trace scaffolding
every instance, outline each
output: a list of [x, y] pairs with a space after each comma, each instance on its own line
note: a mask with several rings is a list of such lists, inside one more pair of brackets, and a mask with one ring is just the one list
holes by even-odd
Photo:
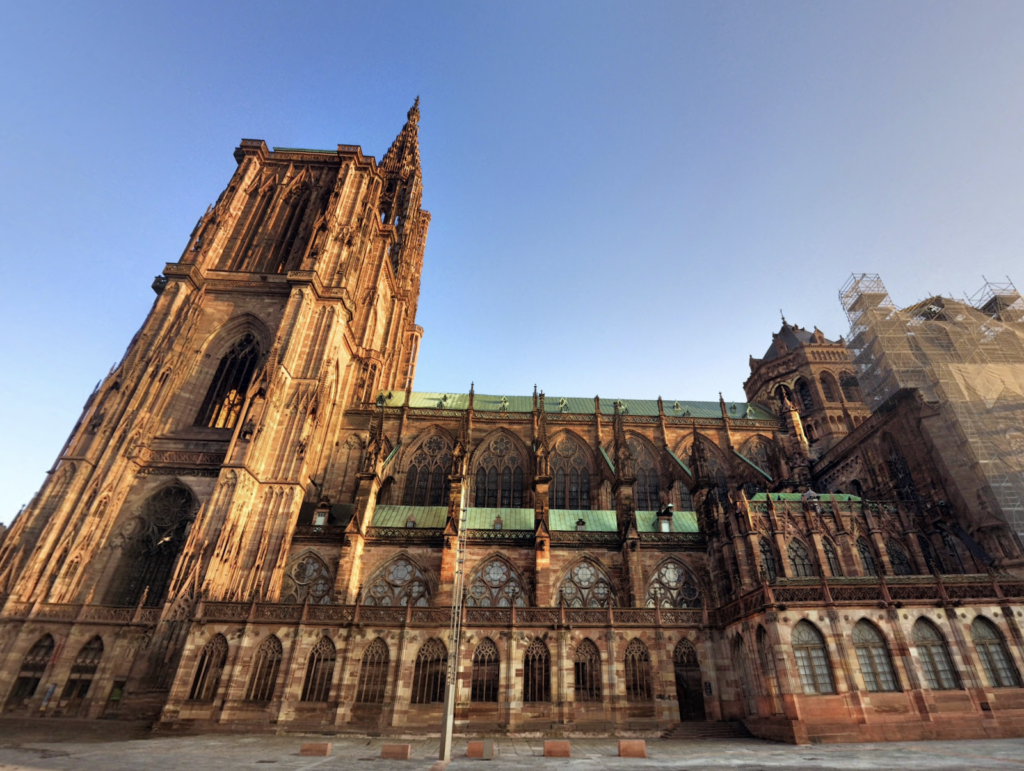
[[977, 470], [989, 490], [984, 497], [1018, 533], [1024, 533], [1024, 300], [1009, 279], [1000, 283], [987, 281], [980, 291], [962, 300], [936, 295], [903, 309], [895, 306], [878, 274], [853, 274], [838, 293], [851, 327], [846, 343], [857, 367], [860, 387], [867, 405], [875, 412], [900, 389], [916, 389], [923, 400], [938, 407], [956, 441], [942, 444], [947, 468]]

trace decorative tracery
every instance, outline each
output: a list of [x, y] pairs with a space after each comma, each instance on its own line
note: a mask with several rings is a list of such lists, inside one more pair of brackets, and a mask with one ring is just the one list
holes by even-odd
[[794, 576], [801, 577], [809, 577], [815, 575], [814, 566], [807, 549], [801, 541], [793, 539], [787, 548], [787, 553]]
[[595, 607], [605, 607], [610, 603], [615, 606], [614, 592], [611, 583], [602, 567], [590, 559], [585, 559], [570, 568], [559, 589], [559, 595], [568, 607], [576, 608]]
[[362, 658], [360, 669], [356, 700], [357, 703], [363, 703], [378, 704], [383, 703], [384, 699], [390, 656], [388, 645], [378, 636], [367, 647]]
[[246, 692], [245, 700], [253, 702], [269, 702], [273, 697], [283, 656], [283, 648], [279, 638], [272, 634], [261, 644], [253, 658], [250, 680]]
[[435, 434], [422, 443], [414, 455], [407, 471], [402, 505], [429, 506], [446, 505], [450, 485], [449, 477], [452, 472], [452, 447], [448, 440], [439, 435]]
[[580, 642], [576, 649], [573, 659], [574, 665], [574, 697], [576, 702], [590, 702], [601, 701], [601, 662], [600, 653], [594, 642], [587, 638]]
[[133, 606], [138, 604], [145, 592], [147, 606], [154, 607], [162, 604], [171, 580], [175, 562], [184, 545], [188, 529], [198, 505], [191, 491], [181, 484], [172, 484], [152, 494], [143, 504], [137, 514], [128, 520], [111, 542], [112, 546], [122, 546], [123, 554], [118, 573], [108, 593], [108, 603], [112, 605]]
[[648, 587], [646, 605], [650, 607], [659, 606], [663, 608], [700, 608], [703, 604], [700, 588], [690, 572], [681, 564], [674, 560], [668, 560], [659, 567], [652, 578]]
[[308, 552], [297, 560], [289, 567], [283, 580], [282, 599], [284, 603], [300, 604], [308, 601], [311, 604], [331, 604], [331, 597], [333, 586], [333, 577], [325, 562], [316, 554]]
[[498, 557], [493, 557], [485, 562], [477, 571], [468, 588], [465, 602], [468, 607], [509, 607], [513, 604], [517, 607], [525, 607], [525, 594], [521, 577], [506, 561]]
[[524, 655], [524, 685], [523, 702], [550, 702], [550, 652], [542, 639], [535, 637], [528, 647]]
[[516, 444], [506, 435], [500, 434], [489, 442], [482, 452], [475, 475], [475, 507], [480, 508], [523, 508], [523, 456]]
[[390, 562], [376, 573], [367, 584], [362, 602], [366, 605], [391, 606], [405, 606], [411, 604], [418, 607], [425, 607], [429, 605], [429, 585], [423, 571], [410, 560], [404, 557], [399, 557]]
[[411, 701], [415, 704], [423, 704], [438, 703], [444, 701], [444, 693], [448, 654], [447, 649], [439, 639], [431, 638], [422, 645], [416, 657]]
[[245, 398], [246, 392], [254, 374], [260, 357], [260, 348], [255, 336], [250, 333], [242, 337], [220, 361], [195, 421], [195, 425], [210, 428], [233, 429], [237, 423]]
[[99, 664], [104, 652], [104, 645], [102, 639], [97, 635], [82, 646], [77, 655], [71, 670], [62, 695], [62, 699], [82, 700], [87, 696], [93, 679], [98, 669]]
[[590, 496], [590, 473], [587, 453], [576, 439], [568, 435], [564, 435], [554, 443], [554, 450], [550, 456], [552, 480], [549, 496], [549, 505], [551, 509], [587, 510], [591, 509]]
[[632, 436], [627, 439], [627, 446], [635, 464], [636, 480], [634, 484], [634, 494], [637, 511], [654, 511], [660, 509], [660, 482], [656, 458], [647, 444], [636, 437]]
[[9, 698], [9, 703], [13, 704], [32, 697], [37, 689], [55, 648], [54, 638], [47, 633], [35, 643], [23, 659], [19, 675]]
[[624, 656], [627, 702], [646, 702], [653, 701], [653, 679], [650, 655], [647, 647], [639, 638], [634, 638], [627, 646]]
[[323, 636], [311, 652], [309, 658], [300, 701], [309, 702], [325, 702], [329, 700], [329, 694], [332, 682], [336, 659], [336, 647], [329, 637]]
[[190, 691], [189, 699], [202, 702], [211, 702], [215, 697], [228, 653], [228, 644], [224, 635], [218, 633], [205, 645], [202, 651]]
[[474, 652], [472, 662], [471, 687], [471, 702], [498, 702], [500, 659], [497, 647], [490, 638], [485, 638], [477, 646]]
[[866, 687], [869, 692], [888, 691], [895, 691], [899, 689], [889, 652], [882, 633], [871, 623], [863, 619], [854, 626], [852, 634], [854, 646]]

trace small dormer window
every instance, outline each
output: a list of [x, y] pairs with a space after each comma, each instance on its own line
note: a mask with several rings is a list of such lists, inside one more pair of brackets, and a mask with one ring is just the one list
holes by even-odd
[[314, 526], [321, 527], [326, 525], [328, 516], [329, 513], [327, 509], [317, 509], [314, 514]]
[[657, 513], [657, 532], [668, 533], [672, 532], [673, 508], [673, 504], [669, 503], [659, 509]]
[[415, 528], [416, 526], [416, 522], [415, 520], [410, 518], [411, 519], [407, 519], [405, 526], [407, 528]]
[[503, 529], [503, 522], [501, 516], [496, 516], [493, 522], [493, 530], [499, 531]]
[[660, 518], [660, 532], [666, 533], [671, 532], [671, 520], [664, 518]]
[[582, 518], [577, 520], [576, 525], [576, 532], [586, 532], [586, 521]]

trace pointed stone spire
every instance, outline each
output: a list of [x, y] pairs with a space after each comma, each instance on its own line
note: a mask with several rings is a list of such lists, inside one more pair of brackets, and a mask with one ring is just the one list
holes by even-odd
[[418, 124], [420, 116], [419, 105], [419, 97], [417, 96], [414, 104], [407, 114], [407, 121], [399, 134], [384, 156], [380, 165], [383, 170], [394, 173], [413, 172], [420, 172], [420, 158], [418, 140]]

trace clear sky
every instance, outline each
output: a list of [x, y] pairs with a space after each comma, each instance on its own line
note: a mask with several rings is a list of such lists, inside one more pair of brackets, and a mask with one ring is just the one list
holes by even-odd
[[179, 255], [195, 222], [228, 181], [240, 137], [263, 138], [272, 146], [327, 148], [349, 142], [380, 158], [420, 94], [424, 204], [432, 213], [418, 321], [425, 329], [416, 389], [530, 394], [535, 383], [549, 394], [617, 398], [742, 399], [749, 354], [764, 354], [783, 308], [789, 320], [837, 338], [847, 330], [836, 292], [852, 271], [881, 273], [898, 305], [939, 293], [973, 293], [986, 277], [1024, 282], [1024, 99], [1024, 2], [684, 2], [568, 3], [11, 3], [0, 26], [0, 348], [0, 521], [8, 522], [39, 486], [95, 384], [119, 358], [153, 302], [152, 278]]

